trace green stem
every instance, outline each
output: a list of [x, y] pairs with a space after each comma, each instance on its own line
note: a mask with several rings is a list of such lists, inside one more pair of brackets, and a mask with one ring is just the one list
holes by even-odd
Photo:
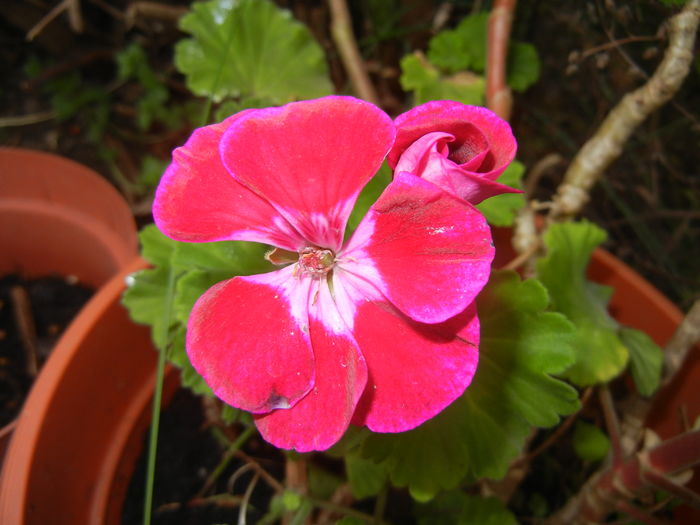
[[368, 523], [381, 524], [385, 523], [385, 522], [361, 511], [348, 507], [340, 505], [310, 496], [301, 496], [305, 499], [310, 502], [313, 506], [324, 509], [330, 510], [337, 513], [357, 518]]
[[235, 456], [235, 454], [244, 444], [255, 431], [255, 427], [251, 425], [242, 432], [234, 442], [232, 442], [224, 454], [222, 459], [209, 476], [197, 496], [203, 496], [216, 481], [222, 473], [228, 466]]
[[385, 482], [384, 486], [377, 496], [376, 499], [374, 511], [374, 518], [376, 523], [381, 523], [386, 507], [387, 500], [388, 494], [388, 486]]
[[168, 329], [170, 324], [175, 277], [172, 267], [168, 275], [165, 306], [163, 313], [163, 322], [160, 340], [164, 342], [162, 348], [158, 348], [158, 357], [153, 399], [151, 424], [147, 462], [146, 483], [144, 502], [144, 508], [143, 525], [150, 525], [152, 516], [153, 494], [157, 446], [162, 398], [163, 383], [168, 334]]

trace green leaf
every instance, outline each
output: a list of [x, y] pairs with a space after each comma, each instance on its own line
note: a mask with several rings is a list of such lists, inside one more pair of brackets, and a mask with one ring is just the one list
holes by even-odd
[[582, 460], [594, 462], [603, 460], [607, 456], [610, 446], [610, 440], [601, 429], [594, 425], [578, 420], [573, 431], [572, 444], [575, 452]]
[[163, 314], [166, 304], [169, 267], [158, 267], [160, 268], [142, 270], [131, 275], [128, 280], [129, 284], [122, 297], [122, 302], [129, 312], [131, 319], [138, 323], [150, 325], [153, 340], [158, 348], [163, 348], [166, 343], [162, 336], [165, 332], [163, 328]]
[[344, 516], [335, 522], [335, 525], [368, 525], [368, 522], [359, 518], [352, 516]]
[[345, 482], [345, 478], [312, 462], [308, 464], [308, 483], [310, 494], [316, 498], [323, 500], [330, 500], [336, 489]]
[[428, 58], [433, 64], [449, 73], [454, 73], [461, 70], [470, 69], [479, 73], [483, 73], [485, 69], [488, 11], [465, 17], [455, 29], [442, 31], [432, 38], [428, 46]]
[[558, 224], [551, 226], [543, 237], [548, 254], [537, 262], [538, 276], [547, 288], [551, 296], [553, 309], [566, 315], [576, 326], [576, 362], [563, 375], [580, 387], [611, 380], [623, 370], [628, 360], [629, 352], [617, 335], [618, 324], [608, 313], [607, 309], [610, 293], [609, 289], [587, 280], [585, 273], [593, 249], [606, 240], [605, 232], [591, 223], [585, 221], [578, 223]]
[[284, 506], [287, 511], [295, 511], [301, 506], [302, 500], [301, 496], [297, 492], [289, 490], [285, 490], [282, 496], [282, 502]]
[[236, 275], [248, 275], [267, 272], [276, 269], [263, 257], [269, 248], [265, 245], [259, 243], [240, 241], [221, 241], [219, 242], [197, 243], [178, 243], [172, 259], [174, 265], [189, 270], [200, 270], [219, 274], [223, 276], [220, 280]]
[[659, 385], [661, 378], [663, 363], [663, 353], [660, 347], [646, 334], [637, 330], [629, 328], [622, 328], [619, 333], [620, 338], [630, 352], [630, 369], [638, 391], [642, 396], [650, 396], [655, 392]]
[[[484, 215], [491, 225], [500, 226], [512, 226], [517, 213], [525, 204], [525, 196], [521, 193], [519, 194], [503, 194], [487, 199], [476, 206]], [[524, 173], [524, 165], [517, 161], [513, 161], [498, 179], [499, 183], [518, 189], [522, 189], [522, 176]]]
[[[466, 70], [470, 70], [480, 74], [485, 72], [487, 34], [488, 12], [466, 16], [455, 29], [442, 31], [433, 37], [428, 44], [427, 56], [430, 63], [448, 74]], [[508, 49], [507, 84], [516, 91], [523, 91], [539, 79], [540, 69], [540, 63], [536, 48], [532, 44], [519, 42], [512, 42]]]
[[510, 45], [509, 49], [507, 71], [507, 83], [513, 90], [522, 92], [538, 80], [540, 73], [540, 60], [536, 49], [533, 45], [528, 43], [515, 42]]
[[519, 454], [532, 425], [549, 426], [556, 424], [560, 415], [572, 413], [579, 407], [576, 390], [550, 375], [564, 371], [573, 361], [571, 343], [573, 327], [561, 314], [544, 311], [549, 301], [545, 289], [535, 280], [521, 281], [515, 272], [496, 272], [478, 299], [478, 305], [481, 327], [480, 361], [475, 378], [463, 396], [434, 418], [412, 431], [394, 435], [372, 434], [363, 442], [362, 455], [386, 466], [393, 484], [408, 487], [414, 499], [426, 501], [442, 490], [456, 487], [462, 479], [501, 478], [506, 472], [511, 461]]
[[166, 161], [151, 155], [145, 155], [143, 158], [139, 174], [136, 182], [140, 190], [144, 193], [155, 188], [158, 184], [161, 177], [168, 165], [168, 161]]
[[440, 495], [428, 504], [416, 504], [416, 512], [419, 525], [441, 525], [445, 524], [464, 525], [517, 525], [517, 521], [511, 512], [506, 509], [501, 501], [493, 497], [486, 498], [468, 494], [460, 491], [452, 491]]
[[219, 122], [224, 120], [230, 116], [246, 109], [256, 109], [274, 106], [274, 103], [269, 99], [254, 97], [250, 97], [237, 100], [225, 100], [216, 110], [214, 118], [215, 121]]
[[298, 99], [318, 97], [332, 93], [325, 57], [322, 49], [304, 25], [293, 19], [289, 11], [278, 8], [268, 0], [213, 0], [206, 2], [194, 2], [192, 11], [180, 19], [180, 28], [194, 37], [177, 42], [175, 50], [175, 65], [186, 77], [187, 86], [196, 94], [208, 96], [217, 101], [229, 96], [251, 96], [268, 98], [275, 103], [283, 103]]
[[[213, 395], [201, 376], [192, 367], [185, 349], [185, 328], [192, 308], [197, 299], [214, 284], [237, 275], [245, 275], [269, 271], [272, 267], [264, 258], [266, 247], [261, 244], [237, 241], [206, 243], [185, 243], [174, 241], [165, 236], [153, 225], [149, 225], [140, 232], [143, 256], [156, 267], [133, 274], [131, 282], [122, 299], [134, 320], [151, 326], [154, 342], [161, 349], [168, 343], [167, 356], [169, 362], [181, 369], [181, 383], [199, 395]], [[172, 300], [173, 315], [167, 341], [163, 339], [163, 313], [166, 305], [168, 276], [171, 271], [175, 272], [176, 278]]]
[[449, 99], [467, 104], [478, 105], [483, 103], [485, 90], [485, 82], [483, 77], [467, 72], [461, 72], [445, 78], [421, 53], [414, 53], [403, 57], [400, 63], [402, 73], [400, 79], [401, 86], [405, 90], [414, 92], [414, 104], [418, 105], [433, 100]]
[[179, 324], [171, 336], [167, 356], [168, 362], [180, 369], [180, 380], [183, 387], [188, 388], [195, 394], [213, 397], [213, 393], [206, 383], [203, 378], [192, 366], [186, 351], [185, 342], [186, 330], [184, 324]]
[[571, 347], [573, 328], [564, 317], [556, 313], [543, 311], [548, 307], [549, 298], [544, 287], [536, 280], [521, 281], [514, 272], [494, 272], [487, 288], [479, 298], [478, 303], [482, 334], [482, 362], [491, 373], [488, 379], [494, 383], [487, 393], [495, 399], [502, 398], [531, 424], [541, 427], [548, 427], [558, 424], [560, 414], [570, 414], [578, 408], [578, 394], [571, 386], [549, 375], [560, 373], [574, 363], [574, 353]]
[[168, 265], [176, 247], [179, 243], [165, 236], [154, 224], [150, 224], [142, 229], [139, 233], [139, 239], [141, 246], [141, 254], [146, 260], [155, 266], [161, 266]]
[[380, 492], [387, 482], [388, 474], [384, 465], [380, 465], [369, 459], [363, 458], [357, 450], [345, 455], [344, 457], [347, 475], [353, 495], [356, 499], [363, 499], [368, 497], [375, 496]]
[[454, 73], [463, 70], [469, 69], [473, 62], [473, 58], [467, 45], [467, 41], [463, 38], [461, 34], [455, 30], [443, 30], [432, 38], [428, 45], [427, 56], [429, 61], [436, 66], [450, 73]]

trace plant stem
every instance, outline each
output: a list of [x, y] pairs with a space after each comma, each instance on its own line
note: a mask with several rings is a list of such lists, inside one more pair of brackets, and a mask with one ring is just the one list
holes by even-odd
[[508, 120], [512, 109], [512, 93], [506, 82], [507, 58], [510, 35], [517, 0], [495, 0], [488, 21], [486, 83], [486, 101], [488, 107], [503, 119]]
[[336, 504], [310, 496], [305, 496], [303, 497], [316, 507], [333, 511], [335, 513], [357, 518], [368, 523], [381, 524], [386, 523], [376, 519], [372, 516], [356, 509]]
[[[607, 514], [616, 508], [619, 501], [627, 500], [657, 485], [660, 476], [671, 482], [670, 476], [700, 464], [700, 429], [685, 433], [663, 442], [650, 450], [646, 450], [617, 465], [610, 465], [590, 478], [576, 496], [570, 499], [566, 506], [545, 522], [552, 525], [558, 524], [601, 523]], [[668, 491], [668, 483], [664, 488]]]
[[620, 423], [615, 409], [615, 405], [609, 389], [607, 385], [604, 384], [599, 387], [598, 393], [605, 420], [606, 428], [610, 437], [612, 448], [612, 458], [613, 464], [617, 464], [623, 460], [621, 441]]
[[235, 456], [236, 452], [240, 449], [254, 432], [256, 427], [250, 426], [243, 431], [234, 442], [232, 442], [224, 454], [222, 459], [208, 477], [200, 490], [195, 497], [203, 497], [230, 463]]
[[331, 33], [334, 41], [351, 82], [359, 97], [374, 104], [379, 104], [379, 98], [374, 87], [371, 82], [353, 34], [350, 13], [345, 0], [328, 0], [331, 13]]
[[168, 276], [165, 306], [163, 313], [163, 320], [162, 331], [160, 340], [164, 342], [162, 348], [158, 348], [158, 356], [152, 410], [152, 414], [147, 461], [146, 484], [144, 500], [144, 508], [143, 525], [150, 525], [152, 514], [154, 480], [161, 405], [168, 334], [172, 311], [172, 303], [174, 292], [175, 275], [171, 267]]

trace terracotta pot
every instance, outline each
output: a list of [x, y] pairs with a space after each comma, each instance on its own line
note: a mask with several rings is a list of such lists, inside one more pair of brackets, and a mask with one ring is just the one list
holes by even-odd
[[[73, 276], [83, 283], [98, 288], [136, 256], [138, 243], [135, 225], [131, 211], [121, 195], [100, 176], [91, 170], [70, 160], [40, 151], [6, 148], [0, 148], [0, 274], [18, 273], [26, 277], [53, 275]], [[15, 424], [11, 423], [0, 430], [0, 462]]]
[[[148, 328], [134, 324], [120, 302], [128, 274], [145, 266], [144, 260], [134, 259], [130, 265], [104, 285], [75, 318], [61, 338], [33, 387], [22, 411], [6, 458], [0, 483], [0, 516], [4, 525], [35, 524], [98, 525], [119, 523], [123, 499], [142, 447], [142, 440], [150, 419], [150, 408], [154, 387], [156, 360]], [[169, 371], [166, 392], [173, 392], [179, 383], [176, 373]]]
[[70, 160], [43, 152], [0, 147], [0, 274], [18, 272], [30, 278], [50, 274], [71, 275], [96, 288], [103, 284], [136, 255], [138, 244], [133, 216], [121, 195], [100, 176], [91, 170]]

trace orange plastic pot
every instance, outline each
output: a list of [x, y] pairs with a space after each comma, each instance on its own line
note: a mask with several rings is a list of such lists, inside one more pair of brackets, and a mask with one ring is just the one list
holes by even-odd
[[[57, 525], [91, 525], [118, 524], [126, 491], [142, 446], [142, 439], [149, 423], [157, 354], [153, 349], [148, 328], [134, 324], [120, 302], [127, 275], [145, 266], [144, 260], [136, 258], [97, 292], [69, 326], [58, 343], [27, 398], [7, 454], [0, 482], [0, 518], [4, 525], [52, 524]], [[178, 384], [176, 373], [169, 371], [166, 390], [171, 393]]]
[[96, 288], [103, 284], [135, 256], [138, 244], [133, 216], [121, 195], [100, 176], [88, 168], [65, 158], [43, 152], [10, 148], [0, 148], [0, 274], [19, 273], [30, 278], [50, 274], [71, 275]]
[[[100, 176], [88, 168], [65, 158], [38, 151], [10, 148], [0, 148], [0, 275], [14, 273], [29, 277], [56, 275], [72, 276], [97, 289], [135, 257], [137, 250], [136, 228], [131, 211], [121, 195]], [[0, 461], [3, 456], [16, 423], [12, 422], [0, 430]]]

